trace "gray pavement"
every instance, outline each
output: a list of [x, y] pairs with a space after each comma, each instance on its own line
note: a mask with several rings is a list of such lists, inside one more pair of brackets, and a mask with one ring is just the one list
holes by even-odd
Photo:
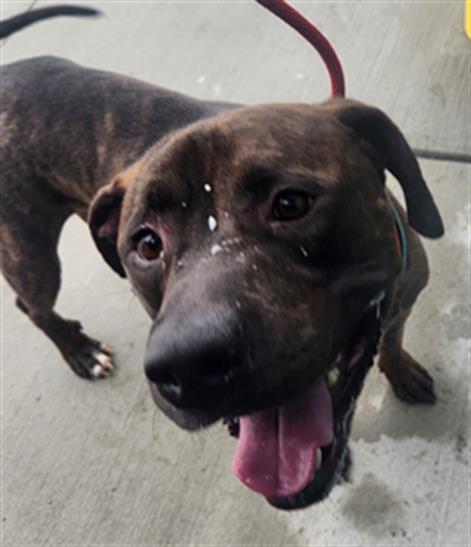
[[[220, 425], [195, 435], [182, 432], [154, 408], [142, 372], [142, 351], [150, 323], [125, 282], [116, 278], [98, 256], [84, 224], [75, 217], [67, 223], [60, 245], [64, 281], [57, 309], [64, 315], [82, 320], [88, 332], [113, 346], [119, 369], [114, 378], [93, 384], [76, 379], [53, 346], [15, 307], [13, 291], [2, 283], [2, 540], [4, 545], [272, 545], [315, 546], [367, 545], [470, 546], [469, 409], [467, 405], [469, 391], [471, 166], [447, 162], [420, 162], [444, 218], [448, 233], [444, 239], [426, 243], [432, 270], [431, 284], [421, 297], [407, 328], [406, 346], [435, 376], [439, 401], [434, 408], [412, 408], [397, 401], [376, 369], [370, 376], [355, 419], [352, 443], [354, 462], [352, 483], [338, 486], [326, 502], [296, 513], [277, 512], [241, 485], [229, 472], [235, 444]], [[129, 74], [194, 96], [247, 102], [316, 101], [328, 97], [328, 83], [323, 67], [308, 46], [252, 2], [102, 2], [96, 2], [108, 16], [99, 21], [57, 20], [37, 25], [9, 39], [1, 48], [3, 63], [39, 54], [56, 54], [87, 65]], [[361, 2], [297, 2], [297, 6], [324, 30], [336, 45], [346, 70], [348, 95], [380, 106], [403, 128], [413, 147], [470, 154], [470, 43], [463, 35], [463, 2]], [[4, 17], [28, 8], [31, 2], [2, 2]]]

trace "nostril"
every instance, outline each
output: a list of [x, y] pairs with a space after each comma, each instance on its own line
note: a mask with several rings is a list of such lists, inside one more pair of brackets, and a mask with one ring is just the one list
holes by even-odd
[[173, 382], [169, 382], [165, 383], [156, 384], [158, 389], [163, 396], [173, 404], [178, 405], [182, 402], [183, 398], [183, 389], [180, 383]]
[[182, 401], [183, 395], [183, 388], [179, 379], [172, 373], [164, 371], [159, 372], [150, 375], [149, 379], [153, 382], [164, 397], [174, 404], [178, 404]]
[[212, 351], [203, 352], [198, 358], [198, 367], [202, 380], [208, 384], [213, 384], [220, 383], [229, 379], [235, 371], [237, 367], [239, 358], [235, 349], [231, 349], [228, 351], [222, 348], [218, 348]]

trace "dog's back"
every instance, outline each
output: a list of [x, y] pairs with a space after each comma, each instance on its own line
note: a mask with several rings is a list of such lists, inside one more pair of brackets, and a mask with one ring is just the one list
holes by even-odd
[[[47, 172], [40, 173], [71, 199], [80, 200], [86, 207], [98, 189], [117, 173], [136, 159], [152, 144], [168, 132], [218, 112], [222, 106], [208, 104], [131, 78], [103, 71], [86, 68], [69, 61], [54, 57], [40, 57], [12, 63], [4, 68], [2, 83], [2, 135], [0, 143], [4, 173], [15, 172], [18, 164], [30, 165], [37, 176], [38, 165], [47, 166]], [[17, 187], [23, 183], [15, 174], [12, 184]], [[9, 184], [10, 177], [6, 176], [5, 184]]]

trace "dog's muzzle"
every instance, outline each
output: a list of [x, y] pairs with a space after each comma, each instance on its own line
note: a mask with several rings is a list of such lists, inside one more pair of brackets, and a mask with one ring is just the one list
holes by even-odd
[[230, 309], [223, 309], [205, 314], [200, 311], [192, 317], [186, 317], [181, 320], [160, 320], [154, 325], [148, 341], [145, 359], [145, 369], [146, 375], [160, 396], [176, 407], [183, 409], [196, 408], [209, 410], [217, 406], [229, 393], [233, 379], [241, 369], [244, 360], [245, 348], [237, 318]]

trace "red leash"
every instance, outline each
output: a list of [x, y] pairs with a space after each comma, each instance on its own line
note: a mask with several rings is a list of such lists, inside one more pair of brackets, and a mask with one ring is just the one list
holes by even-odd
[[[255, 1], [277, 16], [293, 28], [307, 40], [316, 50], [324, 61], [330, 77], [331, 83], [331, 90], [332, 96], [345, 97], [345, 83], [344, 76], [341, 64], [332, 46], [324, 35], [304, 17], [292, 7], [284, 0], [257, 0]], [[395, 218], [395, 228], [394, 235], [398, 251], [403, 261], [403, 272], [406, 269], [408, 252], [407, 247], [407, 240], [400, 216], [391, 200], [390, 205]]]
[[325, 64], [330, 76], [332, 96], [345, 97], [345, 83], [344, 76], [341, 64], [332, 46], [324, 35], [310, 22], [284, 0], [255, 0], [261, 5], [280, 18], [300, 34], [314, 47], [321, 57]]

